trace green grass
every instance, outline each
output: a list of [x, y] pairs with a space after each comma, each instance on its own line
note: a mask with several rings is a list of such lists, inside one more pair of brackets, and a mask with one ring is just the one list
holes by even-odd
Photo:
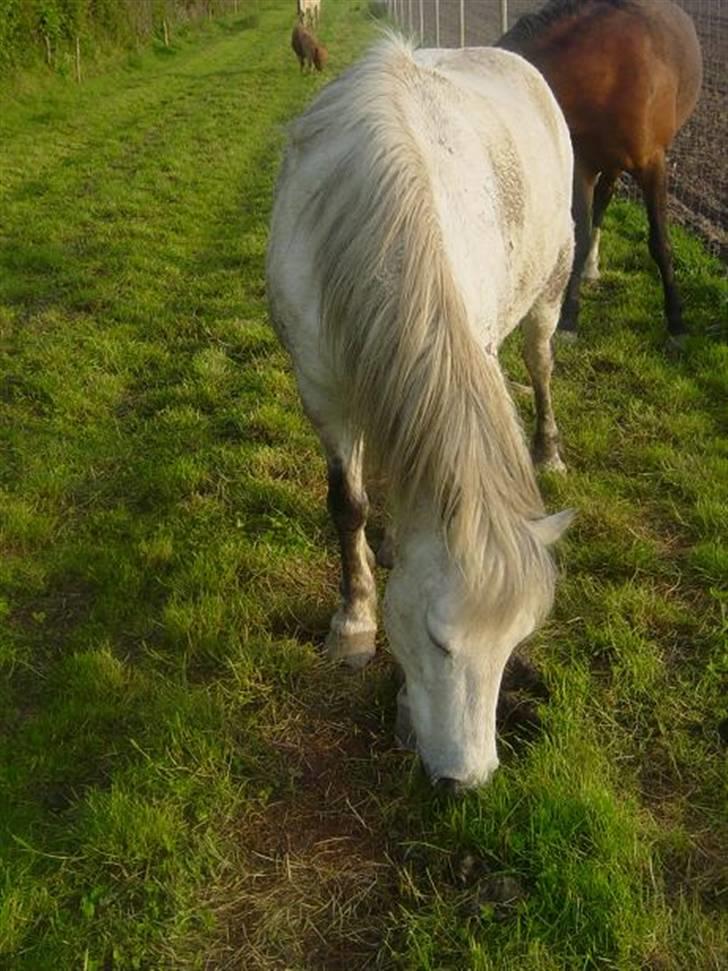
[[[559, 347], [554, 391], [570, 475], [542, 482], [550, 509], [575, 505], [579, 517], [558, 552], [563, 571], [555, 612], [529, 648], [551, 694], [539, 707], [544, 729], [526, 741], [511, 733], [502, 740], [503, 765], [492, 784], [455, 805], [435, 799], [413, 759], [392, 747], [396, 678], [387, 652], [355, 678], [322, 660], [319, 651], [337, 594], [337, 545], [326, 517], [324, 464], [298, 403], [288, 364], [267, 324], [262, 262], [283, 122], [301, 108], [326, 77], [300, 77], [289, 43], [290, 3], [260, 1], [258, 17], [229, 18], [190, 35], [170, 52], [150, 51], [126, 68], [83, 84], [42, 83], [0, 106], [0, 342], [0, 966], [14, 969], [349, 968], [458, 969], [718, 969], [728, 962], [725, 750], [718, 727], [726, 716], [728, 453], [725, 422], [728, 348], [705, 334], [726, 319], [726, 278], [697, 242], [676, 231], [677, 270], [692, 336], [681, 359], [664, 356], [660, 287], [646, 250], [644, 215], [626, 202], [613, 205], [604, 235], [604, 279], [585, 294], [582, 338], [576, 347]], [[329, 4], [321, 31], [336, 72], [358, 53], [373, 31], [363, 4]], [[503, 351], [512, 376], [523, 380], [517, 337]]]

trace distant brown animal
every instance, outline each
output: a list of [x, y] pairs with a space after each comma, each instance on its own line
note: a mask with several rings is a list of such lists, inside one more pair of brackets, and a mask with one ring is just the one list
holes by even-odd
[[291, 45], [298, 59], [301, 71], [307, 66], [311, 71], [314, 67], [318, 71], [322, 71], [328, 57], [328, 53], [326, 49], [301, 23], [297, 23], [293, 29], [291, 41]]
[[598, 276], [599, 229], [619, 174], [629, 171], [641, 189], [649, 220], [649, 248], [662, 276], [668, 329], [672, 340], [679, 340], [685, 333], [680, 300], [675, 286], [671, 251], [666, 222], [667, 172], [666, 153], [675, 135], [693, 111], [701, 87], [702, 57], [695, 29], [687, 13], [671, 0], [550, 0], [539, 12], [522, 17], [496, 46], [521, 54], [539, 69], [551, 87], [563, 111], [572, 136], [575, 158], [573, 209], [576, 227], [576, 248], [574, 266], [559, 325], [562, 330], [575, 332], [579, 308], [579, 286], [583, 269], [592, 280]]

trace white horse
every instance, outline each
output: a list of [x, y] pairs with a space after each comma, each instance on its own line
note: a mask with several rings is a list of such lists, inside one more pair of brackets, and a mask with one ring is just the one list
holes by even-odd
[[495, 49], [417, 50], [390, 36], [326, 88], [290, 129], [290, 141], [277, 186], [267, 259], [268, 296], [273, 324], [291, 355], [303, 405], [323, 443], [328, 463], [330, 512], [340, 535], [343, 601], [332, 618], [327, 653], [358, 667], [374, 654], [377, 611], [372, 553], [364, 537], [367, 503], [362, 470], [364, 441], [388, 475], [399, 551], [386, 594], [385, 624], [391, 648], [407, 678], [399, 702], [410, 711], [418, 750], [431, 777], [467, 786], [483, 783], [496, 766], [495, 713], [502, 672], [513, 647], [530, 634], [551, 607], [555, 572], [548, 549], [569, 522], [568, 512], [545, 518], [529, 454], [496, 355], [502, 339], [523, 320], [526, 363], [533, 381], [537, 412], [536, 455], [546, 466], [561, 467], [549, 389], [551, 362], [550, 344], [572, 262], [573, 234], [570, 210], [573, 153], [563, 117], [543, 78], [521, 57]]
[[312, 27], [318, 25], [320, 18], [320, 10], [321, 0], [297, 0], [297, 12], [299, 20]]

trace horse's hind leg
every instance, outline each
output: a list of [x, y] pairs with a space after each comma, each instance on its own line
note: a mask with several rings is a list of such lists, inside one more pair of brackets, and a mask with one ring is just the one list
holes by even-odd
[[[552, 406], [550, 384], [553, 365], [551, 338], [559, 318], [560, 301], [550, 295], [538, 300], [522, 323], [524, 337], [523, 357], [532, 381], [536, 414], [536, 427], [532, 451], [535, 464], [542, 469], [561, 472], [566, 472], [566, 467], [559, 453], [559, 434]], [[560, 298], [561, 287], [556, 287]]]
[[602, 172], [594, 190], [592, 217], [591, 243], [583, 274], [583, 280], [594, 282], [600, 278], [599, 265], [599, 255], [601, 227], [606, 210], [613, 195], [618, 174]]
[[664, 152], [660, 151], [648, 165], [633, 174], [642, 192], [649, 220], [649, 250], [659, 269], [663, 283], [665, 311], [669, 333], [674, 338], [685, 334], [681, 303], [675, 284], [671, 246], [667, 226], [667, 172]]
[[594, 189], [596, 174], [587, 172], [577, 164], [574, 171], [572, 211], [574, 220], [575, 244], [573, 264], [565, 295], [558, 326], [561, 334], [576, 335], [580, 304], [580, 288], [583, 270], [590, 251], [592, 239], [592, 212]]
[[338, 533], [341, 555], [342, 573], [341, 588], [342, 602], [332, 618], [325, 649], [331, 658], [343, 659], [353, 668], [363, 667], [375, 653], [376, 619], [377, 596], [372, 569], [374, 558], [365, 537], [365, 527], [368, 510], [368, 499], [363, 486], [363, 449], [361, 441], [349, 446], [327, 445], [328, 485], [328, 506]]

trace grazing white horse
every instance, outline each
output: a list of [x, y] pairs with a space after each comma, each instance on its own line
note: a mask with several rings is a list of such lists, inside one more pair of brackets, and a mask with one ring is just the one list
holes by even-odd
[[534, 384], [537, 412], [536, 453], [546, 465], [561, 466], [549, 391], [552, 337], [572, 262], [573, 234], [570, 210], [572, 155], [566, 123], [544, 80], [523, 58], [495, 49], [419, 50], [390, 35], [329, 86], [293, 125], [275, 197], [267, 261], [268, 296], [273, 324], [291, 354], [303, 405], [323, 444], [328, 462], [329, 506], [339, 534], [342, 560], [342, 601], [331, 622], [326, 650], [358, 667], [374, 654], [377, 611], [372, 554], [364, 536], [367, 502], [362, 473], [364, 442], [387, 472], [398, 542], [397, 559], [386, 590], [385, 623], [390, 645], [406, 674], [403, 704], [410, 712], [418, 750], [431, 777], [468, 786], [482, 783], [496, 766], [495, 713], [502, 672], [512, 649], [533, 631], [553, 603], [554, 569], [548, 547], [567, 526], [569, 513], [545, 518], [530, 456], [496, 355], [505, 336], [523, 320], [526, 362]]

